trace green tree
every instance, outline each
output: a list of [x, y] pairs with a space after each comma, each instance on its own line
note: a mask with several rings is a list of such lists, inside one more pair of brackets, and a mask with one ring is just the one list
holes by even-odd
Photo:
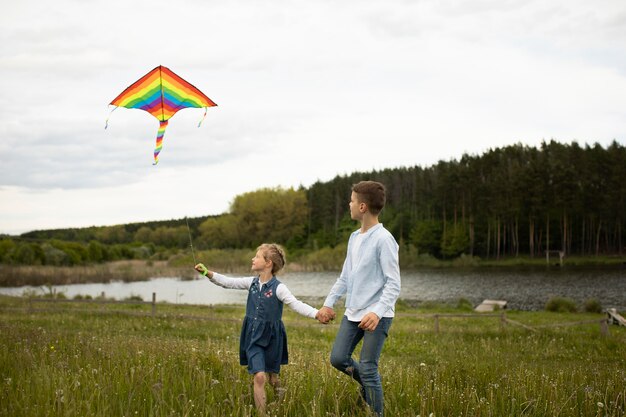
[[417, 249], [419, 253], [424, 253], [432, 255], [439, 258], [441, 254], [442, 230], [442, 226], [441, 222], [430, 220], [424, 220], [416, 223], [410, 234], [410, 241]]
[[10, 263], [11, 254], [14, 250], [16, 245], [12, 239], [0, 239], [0, 263]]
[[87, 249], [89, 261], [99, 263], [104, 261], [106, 252], [105, 246], [97, 241], [93, 240], [89, 242]]
[[210, 248], [231, 248], [240, 247], [240, 238], [235, 216], [229, 213], [218, 217], [211, 217], [202, 222], [199, 227], [200, 235], [200, 240], [203, 246]]
[[45, 263], [45, 255], [40, 245], [36, 243], [32, 243], [20, 242], [14, 249], [11, 257], [13, 262], [18, 264], [27, 265], [41, 265]]
[[460, 224], [455, 225], [455, 226], [448, 228], [442, 237], [441, 246], [441, 254], [446, 258], [454, 258], [468, 251], [469, 247], [469, 238], [465, 227]]
[[153, 242], [152, 235], [152, 229], [149, 227], [145, 226], [141, 226], [134, 234], [134, 238], [133, 236], [134, 241], [139, 242], [145, 243], [149, 242]]
[[[235, 247], [240, 248], [250, 248], [267, 241], [281, 243], [288, 246], [302, 237], [305, 231], [307, 215], [307, 201], [305, 192], [301, 190], [286, 189], [280, 188], [266, 188], [237, 196], [231, 205], [230, 211], [231, 217], [215, 221], [207, 220], [200, 227], [204, 239], [209, 241], [217, 237], [215, 232], [223, 232], [225, 238], [236, 238]], [[234, 223], [234, 229], [229, 223], [231, 219]], [[224, 226], [229, 226], [227, 230]]]
[[58, 266], [70, 265], [70, 259], [68, 255], [63, 251], [51, 245], [50, 243], [46, 242], [42, 246], [45, 256], [45, 262], [47, 265]]
[[130, 241], [131, 236], [126, 230], [125, 225], [115, 225], [117, 226], [112, 226], [100, 228], [95, 234], [97, 240], [107, 244], [126, 243]]

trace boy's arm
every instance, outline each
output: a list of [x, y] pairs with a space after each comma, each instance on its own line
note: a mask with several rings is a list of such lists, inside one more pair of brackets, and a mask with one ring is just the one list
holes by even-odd
[[297, 299], [284, 284], [281, 283], [277, 286], [276, 291], [276, 295], [279, 300], [290, 307], [293, 311], [306, 317], [312, 318], [316, 318], [319, 310]]
[[330, 291], [324, 302], [323, 306], [332, 309], [336, 301], [347, 292], [347, 280], [345, 272], [347, 269], [348, 257], [347, 255], [342, 268], [341, 273], [333, 286]]
[[324, 307], [332, 308], [337, 300], [346, 293], [347, 289], [347, 285], [345, 277], [341, 275], [334, 284], [324, 302]]
[[401, 288], [401, 282], [399, 266], [398, 251], [398, 246], [392, 236], [384, 240], [381, 247], [380, 256], [381, 269], [385, 277], [385, 282], [382, 294], [378, 302], [373, 306], [372, 310], [380, 319], [390, 309], [393, 307], [400, 294]]

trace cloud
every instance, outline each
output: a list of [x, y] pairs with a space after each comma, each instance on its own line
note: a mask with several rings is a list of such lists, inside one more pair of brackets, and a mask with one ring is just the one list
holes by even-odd
[[[597, 2], [520, 0], [324, 1], [315, 2], [193, 1], [177, 4], [161, 0], [59, 1], [22, 0], [6, 6], [0, 19], [0, 90], [0, 153], [4, 157], [0, 167], [0, 231], [62, 224], [106, 224], [226, 210], [234, 195], [261, 187], [306, 185], [344, 173], [401, 166], [423, 165], [518, 142], [534, 145], [545, 139], [603, 143], [626, 140], [626, 121], [622, 111], [626, 102], [626, 5], [610, 0]], [[196, 127], [203, 110], [190, 109], [177, 112], [168, 125], [158, 167], [151, 166], [158, 121], [140, 110], [117, 109], [110, 117], [108, 130], [103, 130], [110, 101], [135, 80], [156, 66], [165, 64], [217, 102], [200, 128]], [[44, 208], [51, 199], [66, 202], [53, 210]]]

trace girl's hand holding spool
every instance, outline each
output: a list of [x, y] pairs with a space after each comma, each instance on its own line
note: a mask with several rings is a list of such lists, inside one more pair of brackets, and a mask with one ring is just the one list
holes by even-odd
[[196, 271], [203, 275], [203, 276], [208, 277], [208, 275], [209, 271], [204, 264], [200, 263], [199, 263], [194, 267]]

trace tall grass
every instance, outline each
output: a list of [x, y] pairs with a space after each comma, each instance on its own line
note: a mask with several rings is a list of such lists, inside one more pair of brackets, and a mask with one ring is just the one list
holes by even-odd
[[[123, 315], [112, 311], [104, 315], [83, 304], [61, 312], [28, 312], [25, 300], [0, 296], [0, 416], [255, 416], [250, 377], [238, 361], [238, 340], [243, 307], [163, 306], [167, 315], [153, 318]], [[612, 326], [610, 336], [601, 336], [598, 325], [557, 328], [532, 332], [520, 327], [508, 326], [501, 330], [497, 319], [485, 317], [477, 319], [441, 318], [440, 333], [434, 333], [431, 314], [440, 310], [418, 310], [401, 305], [380, 362], [388, 416], [626, 416], [626, 329]], [[323, 326], [287, 311], [284, 317], [289, 339], [290, 364], [282, 368], [281, 380], [287, 394], [280, 402], [268, 388], [269, 413], [273, 416], [367, 416], [355, 383], [329, 366], [328, 357], [338, 325]], [[507, 312], [508, 317], [532, 326], [548, 323], [600, 319], [601, 315], [585, 313]], [[211, 318], [196, 321], [190, 316]]]
[[0, 286], [26, 286], [61, 285], [98, 282], [123, 281], [127, 282], [140, 281], [155, 277], [193, 277], [193, 271], [191, 267], [193, 262], [191, 258], [186, 268], [173, 266], [164, 261], [148, 261], [142, 260], [118, 261], [100, 264], [77, 266], [44, 266], [0, 265]]

